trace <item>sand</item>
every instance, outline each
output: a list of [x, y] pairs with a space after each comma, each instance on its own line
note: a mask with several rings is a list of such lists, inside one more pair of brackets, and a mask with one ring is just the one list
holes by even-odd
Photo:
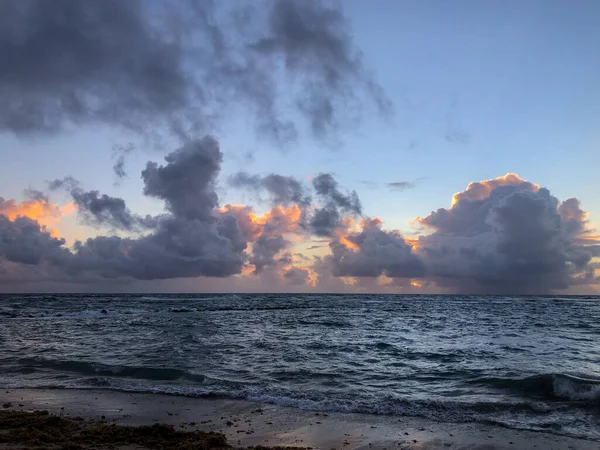
[[[119, 432], [137, 436], [128, 446], [105, 444], [83, 448], [117, 448], [121, 449], [168, 448], [207, 448], [206, 443], [212, 443], [208, 448], [222, 448], [223, 441], [218, 437], [190, 433], [173, 436], [173, 430], [222, 433], [231, 447], [284, 446], [309, 447], [316, 449], [412, 449], [416, 450], [451, 449], [491, 450], [495, 449], [600, 450], [600, 442], [572, 438], [539, 432], [521, 431], [486, 425], [441, 423], [416, 418], [336, 413], [318, 413], [279, 406], [236, 400], [179, 397], [159, 394], [144, 394], [94, 390], [18, 390], [0, 391], [0, 402], [3, 406], [2, 411], [27, 411], [44, 410], [53, 415], [65, 418], [82, 417], [86, 422], [75, 421], [100, 436], [104, 436], [106, 426], [88, 422], [90, 420], [126, 426], [145, 426], [159, 424], [173, 425], [173, 429], [159, 428], [160, 433], [168, 435], [162, 443], [151, 445], [138, 438], [147, 434], [147, 429], [135, 431], [124, 429]], [[0, 443], [0, 449], [26, 448], [13, 443]], [[70, 425], [62, 423], [63, 428], [68, 431]], [[7, 432], [0, 427], [0, 435]]]

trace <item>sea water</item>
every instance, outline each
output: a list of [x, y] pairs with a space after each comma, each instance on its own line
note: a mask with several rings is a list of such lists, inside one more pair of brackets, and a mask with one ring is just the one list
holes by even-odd
[[489, 423], [513, 428], [538, 430], [600, 440], [600, 297], [401, 296], [388, 295], [153, 295], [0, 295], [0, 388], [104, 389], [208, 397], [213, 396], [252, 400], [317, 411], [335, 411], [422, 417], [440, 421]]

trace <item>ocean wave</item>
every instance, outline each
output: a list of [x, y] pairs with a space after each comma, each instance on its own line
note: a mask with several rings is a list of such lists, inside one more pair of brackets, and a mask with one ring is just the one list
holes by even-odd
[[242, 300], [241, 296], [234, 294], [227, 294], [229, 295], [211, 296], [199, 296], [201, 297], [193, 296], [167, 295], [163, 296], [145, 296], [139, 297], [140, 300], [157, 302], [164, 301], [212, 301], [217, 300], [221, 301], [226, 300]]
[[220, 311], [226, 312], [227, 311], [268, 311], [287, 310], [308, 309], [312, 309], [312, 307], [304, 305], [274, 306], [241, 306], [228, 306], [208, 307], [202, 310], [215, 312]]
[[493, 377], [479, 378], [471, 382], [472, 384], [485, 385], [490, 387], [509, 391], [526, 396], [549, 400], [566, 400], [596, 403], [600, 406], [600, 379], [589, 377], [583, 377], [566, 374], [554, 373], [550, 373], [522, 378], [507, 378]]
[[[104, 389], [125, 392], [160, 394], [202, 398], [229, 398], [277, 405], [310, 411], [351, 413], [421, 417], [432, 420], [448, 422], [484, 422], [495, 421], [502, 424], [502, 417], [517, 415], [523, 419], [527, 417], [538, 417], [546, 419], [549, 413], [556, 409], [544, 403], [523, 401], [505, 402], [474, 402], [439, 400], [409, 399], [387, 394], [379, 395], [324, 396], [322, 392], [307, 390], [296, 390], [222, 380], [209, 379], [206, 383], [193, 385], [189, 384], [158, 384], [146, 381], [102, 376], [95, 376], [82, 381], [67, 381], [61, 384], [46, 385], [42, 387], [77, 389]], [[535, 429], [533, 425], [524, 421], [521, 428]]]
[[[278, 388], [261, 384], [243, 383], [201, 377], [202, 383], [190, 384], [180, 384], [173, 381], [182, 373], [168, 369], [154, 369], [159, 382], [121, 377], [117, 377], [115, 373], [105, 374], [106, 367], [98, 372], [95, 366], [93, 376], [84, 379], [57, 381], [36, 386], [27, 383], [21, 386], [13, 380], [9, 383], [0, 382], [1, 387], [14, 389], [19, 387], [65, 389], [101, 389], [124, 392], [171, 395], [201, 398], [229, 398], [276, 405], [310, 411], [421, 417], [426, 419], [443, 422], [466, 423], [471, 422], [489, 424], [511, 428], [541, 431], [587, 439], [600, 439], [596, 426], [596, 414], [587, 409], [568, 407], [568, 416], [554, 416], [555, 413], [565, 409], [566, 405], [531, 401], [463, 401], [410, 399], [388, 394], [368, 395], [358, 392], [345, 395], [326, 395], [319, 391]], [[124, 374], [136, 373], [136, 369], [117, 367], [117, 372]]]
[[196, 309], [184, 307], [171, 307], [173, 308], [169, 308], [169, 312], [176, 313], [184, 313], [195, 312], [198, 310]]
[[184, 370], [169, 368], [158, 368], [141, 366], [110, 365], [80, 361], [73, 361], [53, 360], [38, 358], [26, 358], [19, 360], [19, 371], [27, 370], [46, 369], [50, 369], [58, 371], [76, 373], [81, 375], [85, 375], [132, 378], [144, 380], [168, 381], [181, 380], [196, 382], [203, 382], [206, 378], [201, 375], [188, 372]]
[[6, 312], [0, 311], [0, 318], [17, 319], [34, 319], [38, 320], [69, 319], [101, 319], [108, 316], [137, 315], [148, 313], [151, 312], [144, 309], [134, 308], [118, 309], [100, 308], [98, 309], [88, 309], [76, 311], [64, 311], [58, 310], [50, 311], [37, 311], [33, 312], [15, 311], [10, 311]]

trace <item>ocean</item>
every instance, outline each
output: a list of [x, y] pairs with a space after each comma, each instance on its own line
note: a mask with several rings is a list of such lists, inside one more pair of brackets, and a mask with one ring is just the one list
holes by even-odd
[[396, 295], [4, 295], [0, 296], [0, 388], [101, 389], [169, 394], [197, 397], [224, 397], [271, 403], [308, 410], [423, 417], [444, 422], [477, 422], [600, 440], [600, 297], [402, 296]]

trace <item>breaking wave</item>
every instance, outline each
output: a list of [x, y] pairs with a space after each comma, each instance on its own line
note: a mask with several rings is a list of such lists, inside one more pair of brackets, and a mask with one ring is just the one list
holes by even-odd
[[510, 391], [524, 396], [548, 400], [566, 400], [596, 403], [600, 406], [600, 379], [588, 377], [582, 377], [565, 374], [554, 374], [549, 374], [538, 375], [522, 378], [481, 378], [473, 381], [474, 384], [485, 385], [495, 388]]

